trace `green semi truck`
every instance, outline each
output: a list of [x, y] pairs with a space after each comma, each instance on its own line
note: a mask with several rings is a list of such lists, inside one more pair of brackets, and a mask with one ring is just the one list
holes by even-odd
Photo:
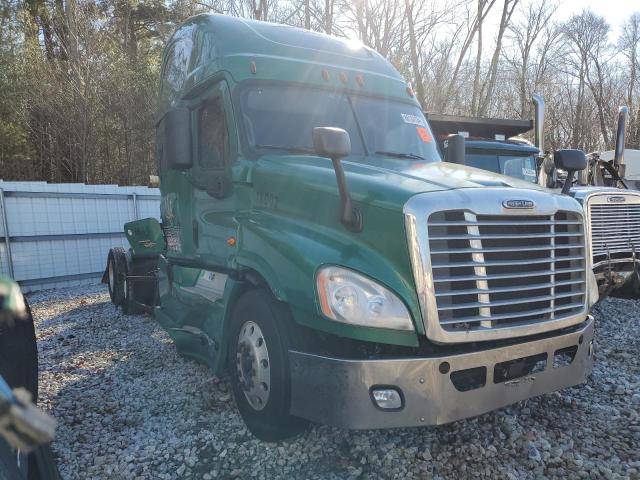
[[[291, 27], [216, 15], [199, 15], [182, 24], [166, 46], [161, 72], [157, 151], [161, 196], [161, 223], [149, 218], [124, 225], [131, 249], [111, 249], [104, 277], [114, 302], [129, 312], [148, 310], [167, 331], [182, 354], [209, 365], [216, 374], [228, 372], [238, 408], [249, 429], [261, 439], [274, 441], [299, 432], [308, 420], [355, 429], [441, 424], [476, 415], [541, 394], [584, 382], [592, 367], [593, 320], [588, 313], [598, 294], [589, 266], [583, 209], [574, 199], [513, 178], [441, 161], [432, 132], [410, 87], [383, 56], [357, 43]], [[584, 153], [570, 151], [558, 154], [555, 161], [572, 172], [585, 167]]]
[[[465, 117], [428, 113], [427, 117], [443, 154], [447, 158], [447, 138], [451, 135], [460, 134], [465, 137], [466, 150], [464, 164], [538, 184], [553, 189], [559, 189], [567, 185], [569, 194], [583, 205], [587, 224], [588, 248], [601, 299], [610, 296], [636, 299], [640, 297], [640, 192], [628, 188], [625, 176], [624, 148], [627, 107], [619, 108], [615, 149], [607, 160], [599, 152], [588, 155], [588, 167], [581, 171], [571, 184], [567, 184], [564, 172], [555, 167], [552, 153], [543, 151], [544, 100], [536, 94], [533, 99], [535, 120], [517, 120]], [[519, 136], [535, 128], [535, 146]]]

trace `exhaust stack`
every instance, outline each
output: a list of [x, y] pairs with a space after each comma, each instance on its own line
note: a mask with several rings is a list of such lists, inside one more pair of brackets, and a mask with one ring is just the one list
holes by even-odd
[[540, 155], [544, 155], [544, 112], [545, 104], [543, 99], [541, 95], [537, 94], [532, 94], [532, 100], [534, 107], [534, 123], [535, 145], [540, 151]]
[[625, 134], [628, 111], [628, 107], [624, 106], [619, 107], [617, 129], [614, 156], [614, 164], [619, 173], [620, 177], [624, 177], [624, 160], [625, 138]]

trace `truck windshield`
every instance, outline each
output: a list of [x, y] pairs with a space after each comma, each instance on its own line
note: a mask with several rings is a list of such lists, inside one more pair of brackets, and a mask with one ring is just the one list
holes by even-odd
[[535, 183], [537, 182], [536, 162], [534, 156], [526, 156], [509, 154], [505, 155], [500, 154], [488, 154], [470, 153], [466, 155], [466, 164], [473, 167], [479, 168], [508, 176]]
[[420, 109], [410, 104], [327, 91], [311, 88], [270, 85], [248, 88], [241, 97], [242, 119], [248, 142], [256, 150], [279, 150], [295, 152], [313, 152], [312, 132], [314, 127], [327, 126], [343, 128], [350, 134], [353, 155], [371, 155], [433, 161], [440, 160], [429, 128]]

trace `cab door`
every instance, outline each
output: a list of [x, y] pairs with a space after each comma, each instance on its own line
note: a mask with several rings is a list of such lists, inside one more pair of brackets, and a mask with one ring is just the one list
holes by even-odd
[[187, 175], [191, 186], [189, 200], [188, 225], [192, 248], [190, 258], [185, 262], [176, 262], [172, 267], [173, 293], [180, 307], [176, 322], [169, 330], [180, 352], [215, 367], [219, 359], [219, 349], [222, 342], [222, 327], [226, 307], [227, 289], [231, 288], [232, 282], [226, 266], [232, 249], [227, 240], [236, 235], [236, 225], [234, 220], [236, 208], [231, 169], [237, 149], [229, 133], [233, 120], [226, 81], [219, 81], [190, 103], [193, 165]]
[[229, 92], [226, 81], [222, 80], [216, 84], [201, 97], [198, 108], [194, 109], [194, 142], [193, 146], [194, 162], [191, 174], [194, 187], [192, 203], [192, 226], [196, 257], [208, 264], [222, 267], [226, 266], [232, 251], [230, 238], [235, 238], [236, 228], [235, 218], [237, 203], [232, 181], [232, 169], [238, 150], [237, 142], [233, 141], [234, 123]]

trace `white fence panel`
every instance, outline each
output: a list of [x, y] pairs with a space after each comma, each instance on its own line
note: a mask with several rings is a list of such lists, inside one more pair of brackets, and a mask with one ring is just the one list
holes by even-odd
[[120, 187], [116, 185], [50, 184], [43, 182], [6, 182], [0, 181], [0, 274], [10, 276], [17, 280], [25, 292], [50, 288], [98, 282], [105, 267], [108, 250], [113, 246], [128, 246], [123, 233], [123, 224], [134, 219], [152, 217], [159, 218], [160, 193], [158, 189], [143, 187]]

